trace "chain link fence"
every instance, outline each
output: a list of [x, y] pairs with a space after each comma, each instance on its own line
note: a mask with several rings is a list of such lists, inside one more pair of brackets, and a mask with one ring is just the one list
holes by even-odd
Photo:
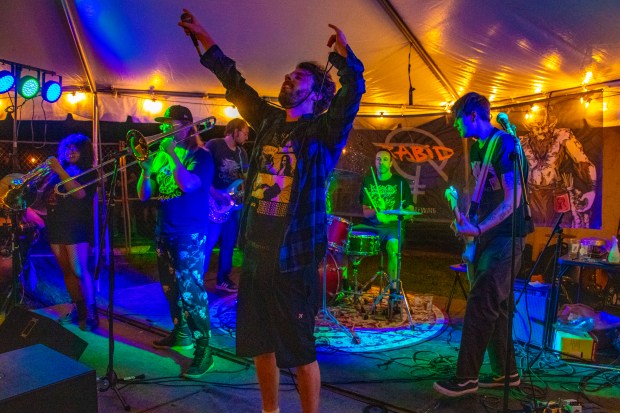
[[[156, 201], [152, 200], [145, 202], [140, 201], [137, 196], [136, 186], [140, 171], [139, 164], [133, 163], [133, 157], [119, 159], [120, 171], [117, 182], [111, 219], [113, 234], [113, 246], [124, 251], [134, 251], [149, 250], [145, 246], [149, 246], [153, 243], [156, 214]], [[3, 181], [12, 179], [33, 169], [46, 160], [49, 156], [57, 156], [58, 143], [28, 142], [19, 141], [14, 155], [12, 141], [0, 141], [0, 177]], [[100, 179], [92, 185], [97, 185], [99, 195], [98, 215], [101, 219], [105, 210], [102, 199], [106, 198], [101, 189], [105, 189], [105, 194], [109, 194], [109, 185], [111, 181], [114, 165], [114, 161], [107, 161], [111, 156], [123, 148], [124, 142], [117, 143], [101, 143], [100, 163]], [[7, 220], [5, 211], [0, 211], [0, 219]], [[44, 204], [44, 200], [36, 200], [37, 203]]]

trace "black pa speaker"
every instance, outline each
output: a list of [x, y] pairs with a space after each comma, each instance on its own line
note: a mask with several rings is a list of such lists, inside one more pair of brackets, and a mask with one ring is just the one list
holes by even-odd
[[537, 287], [527, 286], [525, 293], [521, 294], [526, 284], [524, 280], [516, 279], [514, 286], [515, 308], [513, 323], [513, 338], [517, 341], [535, 346], [541, 348], [543, 347], [544, 326], [546, 321], [547, 303], [547, 298], [550, 293], [551, 284], [543, 284]]
[[65, 328], [55, 321], [47, 317], [16, 306], [10, 312], [2, 325], [0, 325], [0, 353], [4, 353], [10, 351], [19, 349], [36, 344], [42, 344], [63, 354], [76, 360], [78, 360], [87, 346], [87, 342], [83, 340]]
[[52, 412], [75, 413], [96, 413], [98, 409], [97, 401], [96, 372], [87, 366], [41, 344], [38, 344], [0, 354], [0, 411], [8, 413], [47, 413]]

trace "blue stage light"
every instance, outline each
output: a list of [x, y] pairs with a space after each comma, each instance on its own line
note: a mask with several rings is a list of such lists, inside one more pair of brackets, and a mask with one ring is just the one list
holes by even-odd
[[61, 86], [59, 82], [50, 80], [44, 83], [42, 91], [42, 98], [46, 101], [52, 103], [56, 102], [61, 96], [62, 90]]
[[0, 93], [5, 93], [11, 89], [14, 86], [15, 82], [15, 78], [13, 74], [9, 71], [5, 70], [1, 70], [3, 71], [0, 71]]

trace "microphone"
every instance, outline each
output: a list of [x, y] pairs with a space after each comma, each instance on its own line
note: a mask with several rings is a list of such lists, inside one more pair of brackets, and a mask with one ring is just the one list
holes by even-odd
[[[198, 53], [199, 57], [203, 56], [200, 50], [198, 41], [194, 33], [190, 31], [189, 35]], [[181, 21], [187, 23], [193, 23], [193, 21], [192, 17], [189, 13], [185, 12], [180, 16]]]
[[509, 121], [508, 115], [507, 114], [503, 112], [499, 112], [496, 117], [496, 121], [501, 125], [504, 130], [514, 136], [516, 136], [516, 128]]

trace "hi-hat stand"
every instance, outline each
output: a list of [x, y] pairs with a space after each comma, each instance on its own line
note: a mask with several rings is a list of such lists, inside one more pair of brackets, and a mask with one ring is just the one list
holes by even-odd
[[[402, 301], [409, 321], [410, 329], [415, 330], [410, 308], [402, 282], [401, 277], [402, 251], [402, 221], [405, 216], [410, 216], [419, 215], [419, 213], [402, 209], [395, 210], [386, 210], [381, 212], [387, 215], [396, 215], [398, 218], [398, 242], [397, 263], [396, 280], [391, 280], [377, 297], [373, 303], [370, 314], [374, 314], [377, 306], [386, 295], [388, 298], [388, 312], [387, 316], [388, 320], [392, 319], [396, 303]], [[395, 289], [395, 293], [390, 291]]]

